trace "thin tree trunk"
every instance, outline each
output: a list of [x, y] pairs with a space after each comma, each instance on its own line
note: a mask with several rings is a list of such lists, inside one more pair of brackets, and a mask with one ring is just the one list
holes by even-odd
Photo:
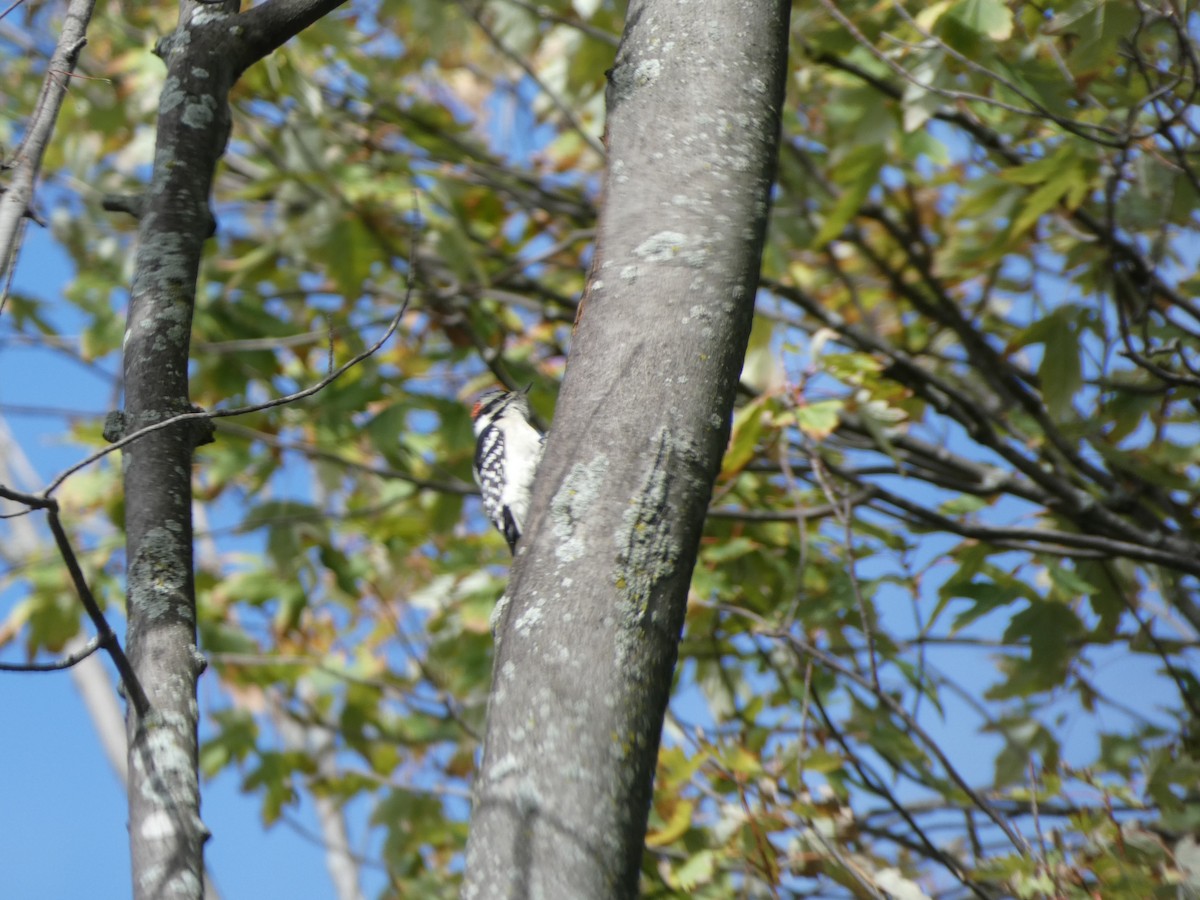
[[[192, 557], [191, 470], [194, 439], [189, 422], [151, 432], [123, 450], [126, 514], [128, 612], [127, 653], [153, 707], [146, 721], [128, 715], [129, 824], [135, 898], [198, 898], [202, 894], [203, 844], [208, 834], [201, 819], [197, 758], [196, 680], [203, 666], [197, 646]], [[230, 116], [226, 99], [234, 77], [227, 63], [215, 58], [216, 41], [202, 39], [203, 29], [182, 25], [158, 46], [169, 71], [161, 98], [153, 176], [136, 209], [141, 218], [124, 349], [125, 431], [135, 431], [190, 409], [187, 377], [193, 304], [203, 244], [214, 228], [208, 202], [213, 175], [228, 136]]]
[[750, 327], [776, 154], [785, 74], [790, 3], [785, 0], [634, 0], [611, 77], [608, 98], [608, 169], [596, 256], [535, 494], [530, 523], [497, 617], [497, 648], [483, 760], [475, 788], [464, 898], [610, 898], [636, 895], [656, 756], [697, 547], [712, 485], [728, 440], [730, 415]]
[[[138, 245], [124, 348], [125, 410], [120, 429], [127, 435], [190, 409], [187, 376], [193, 306], [202, 248], [215, 227], [209, 204], [212, 180], [230, 132], [229, 92], [243, 70], [339, 4], [342, 0], [270, 0], [238, 15], [239, 0], [197, 3], [187, 0], [180, 4], [180, 27], [155, 48], [168, 67], [160, 104], [154, 168], [146, 193], [111, 204], [139, 216]], [[128, 715], [129, 821], [134, 893], [136, 900], [199, 899], [202, 894], [203, 844], [208, 834], [201, 819], [198, 775], [196, 680], [205, 663], [196, 645], [196, 617], [192, 562], [191, 477], [192, 450], [202, 432], [191, 423], [179, 423], [148, 433], [125, 448], [123, 453], [127, 549], [128, 655], [152, 705], [146, 720]]]

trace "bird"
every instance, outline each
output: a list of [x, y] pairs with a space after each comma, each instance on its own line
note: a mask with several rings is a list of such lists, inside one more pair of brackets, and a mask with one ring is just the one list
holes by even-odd
[[473, 471], [475, 479], [481, 490], [484, 509], [491, 522], [504, 536], [513, 554], [522, 534], [529, 509], [533, 483], [543, 452], [544, 434], [531, 423], [532, 413], [528, 398], [531, 385], [520, 391], [489, 390], [479, 396], [472, 409], [476, 446]]

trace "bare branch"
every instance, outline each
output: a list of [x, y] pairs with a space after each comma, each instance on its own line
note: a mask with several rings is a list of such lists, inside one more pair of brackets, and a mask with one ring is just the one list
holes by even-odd
[[[97, 633], [98, 644], [108, 652], [120, 674], [127, 694], [139, 716], [144, 717], [149, 710], [149, 703], [115, 634], [108, 624], [83, 574], [73, 549], [59, 519], [58, 502], [52, 498], [21, 493], [0, 485], [0, 498], [23, 504], [32, 509], [44, 509], [47, 513], [49, 526], [80, 600], [92, 621]], [[56, 668], [64, 668], [80, 660], [76, 659]], [[78, 658], [86, 657], [86, 653]]]
[[361, 472], [387, 479], [407, 482], [420, 489], [466, 496], [479, 495], [479, 488], [474, 484], [461, 481], [440, 481], [422, 478], [394, 469], [374, 466], [354, 460], [312, 444], [284, 439], [253, 429], [231, 424], [224, 424], [219, 427], [218, 431], [261, 443], [281, 450], [295, 452], [312, 459], [328, 462]]
[[561, 14], [548, 6], [531, 3], [526, 0], [505, 0], [510, 4], [526, 10], [545, 20], [576, 29], [587, 35], [608, 45], [615, 48], [619, 45], [619, 36], [615, 34], [594, 26], [577, 18]]

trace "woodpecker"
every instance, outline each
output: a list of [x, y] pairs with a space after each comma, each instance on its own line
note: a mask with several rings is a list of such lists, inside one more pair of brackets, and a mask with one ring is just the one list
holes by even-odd
[[521, 536], [530, 504], [532, 485], [543, 451], [544, 435], [531, 424], [531, 412], [527, 387], [522, 391], [489, 390], [479, 397], [472, 410], [477, 441], [474, 463], [474, 476], [481, 490], [484, 509], [492, 523], [505, 537], [513, 553]]

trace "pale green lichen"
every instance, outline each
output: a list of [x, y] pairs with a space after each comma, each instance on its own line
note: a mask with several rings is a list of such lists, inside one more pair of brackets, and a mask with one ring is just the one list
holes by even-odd
[[618, 568], [614, 575], [614, 583], [620, 595], [627, 624], [643, 621], [649, 610], [650, 601], [656, 585], [674, 572], [681, 550], [671, 530], [667, 503], [672, 474], [672, 443], [667, 428], [662, 428], [655, 438], [654, 459], [640, 489], [632, 499], [614, 539], [618, 549], [617, 558]]
[[186, 105], [182, 118], [183, 124], [196, 129], [205, 129], [210, 126], [216, 115], [217, 103], [216, 98], [211, 95], [205, 94], [197, 97]]
[[169, 113], [186, 100], [186, 94], [183, 89], [179, 78], [175, 76], [168, 76], [164, 83], [160, 99], [159, 115], [165, 115]]
[[507, 593], [503, 593], [498, 600], [489, 618], [489, 625], [494, 639], [498, 647], [502, 636], [500, 627], [504, 620], [504, 617], [511, 601]]
[[178, 538], [169, 532], [180, 530], [169, 526], [149, 530], [139, 545], [136, 557], [131, 565], [129, 581], [131, 604], [148, 618], [152, 619], [171, 614], [177, 604], [186, 602], [183, 590], [185, 582], [185, 569], [182, 564], [182, 551]]
[[599, 454], [588, 464], [580, 463], [573, 466], [552, 499], [550, 510], [552, 528], [557, 538], [556, 555], [561, 562], [568, 562], [577, 559], [584, 553], [584, 543], [579, 527], [593, 503], [602, 495], [605, 477], [609, 464], [607, 456]]

